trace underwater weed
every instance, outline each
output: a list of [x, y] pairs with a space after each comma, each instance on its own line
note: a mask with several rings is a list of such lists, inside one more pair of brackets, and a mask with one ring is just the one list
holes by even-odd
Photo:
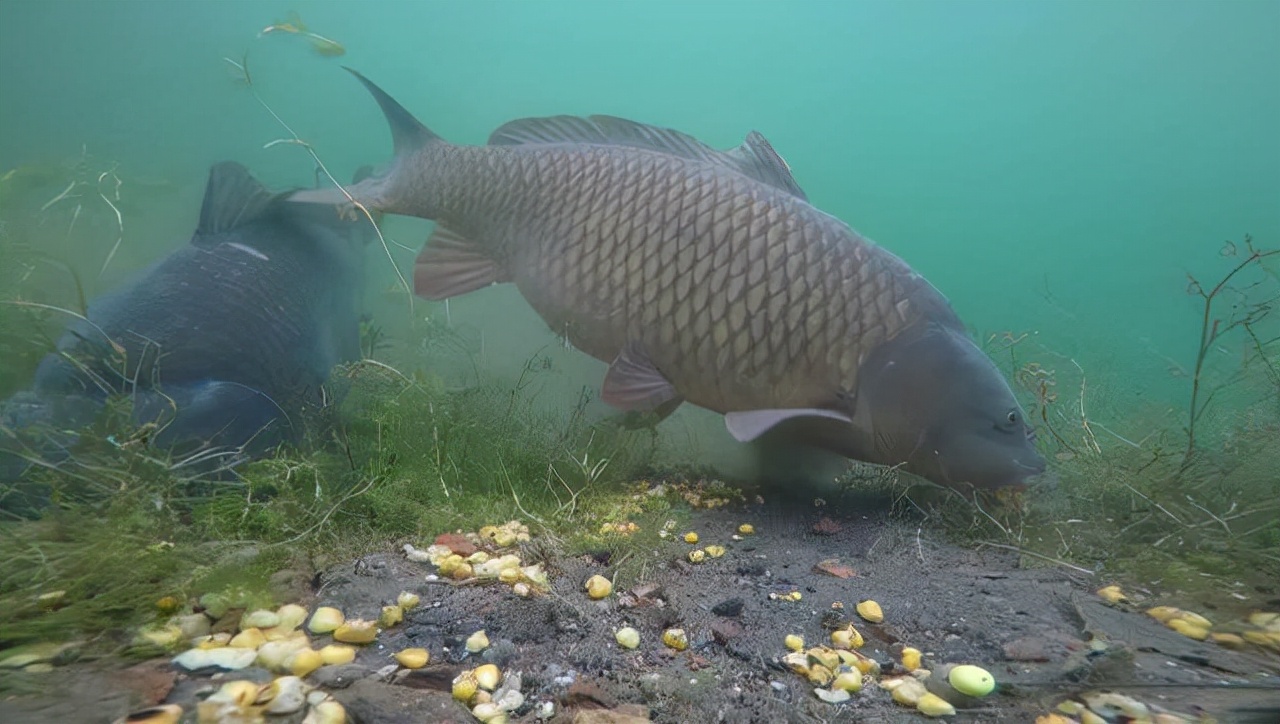
[[345, 48], [341, 43], [310, 31], [296, 12], [290, 12], [287, 21], [274, 23], [259, 31], [258, 38], [274, 33], [296, 35], [306, 38], [314, 51], [318, 54], [325, 57], [337, 57], [346, 53]]
[[95, 170], [91, 168], [87, 146], [82, 146], [81, 157], [72, 166], [73, 176], [62, 191], [45, 202], [38, 210], [43, 215], [54, 207], [75, 201], [75, 206], [66, 232], [70, 235], [85, 208], [83, 199], [94, 197], [109, 209], [115, 226], [115, 237], [98, 273], [99, 278], [103, 275], [121, 246], [124, 235], [124, 217], [120, 207], [122, 199], [121, 190], [124, 183], [117, 171], [120, 164], [114, 163], [104, 170]]
[[[334, 429], [309, 428], [314, 437], [305, 452], [283, 447], [273, 457], [237, 465], [229, 476], [184, 476], [182, 467], [145, 444], [146, 431], [130, 429], [126, 398], [81, 438], [71, 462], [38, 470], [34, 476], [53, 490], [56, 506], [41, 519], [0, 527], [0, 553], [13, 561], [0, 588], [0, 647], [23, 641], [120, 630], [156, 615], [150, 603], [164, 595], [196, 596], [216, 586], [262, 586], [266, 575], [285, 565], [331, 565], [371, 550], [388, 550], [450, 530], [470, 530], [515, 517], [542, 522], [545, 534], [575, 536], [586, 524], [617, 512], [618, 482], [640, 467], [648, 451], [634, 436], [594, 429], [577, 417], [538, 412], [532, 371], [514, 396], [510, 384], [491, 383], [451, 392], [429, 374], [401, 372], [387, 363], [367, 360], [336, 369], [334, 379], [344, 389], [333, 404]], [[52, 589], [68, 591], [57, 618], [51, 619], [34, 604], [36, 594]], [[568, 507], [563, 489], [557, 498], [545, 485], [549, 469], [559, 471], [576, 504]], [[110, 576], [133, 557], [142, 562], [117, 581]]]
[[[1280, 249], [1262, 250], [1255, 247], [1251, 236], [1245, 234], [1243, 242], [1246, 255], [1208, 291], [1194, 276], [1188, 274], [1188, 294], [1201, 297], [1203, 310], [1200, 331], [1200, 340], [1192, 377], [1187, 426], [1187, 447], [1184, 464], [1189, 464], [1196, 450], [1196, 425], [1216, 394], [1229, 383], [1224, 383], [1204, 394], [1202, 387], [1206, 361], [1210, 352], [1223, 337], [1239, 327], [1247, 333], [1259, 358], [1263, 361], [1273, 383], [1277, 380], [1274, 367], [1270, 364], [1265, 347], [1270, 342], [1263, 342], [1256, 331], [1261, 322], [1270, 314], [1280, 297], [1274, 289], [1263, 292], [1266, 296], [1260, 300], [1249, 297], [1249, 292], [1257, 290], [1262, 280], [1240, 288], [1230, 286], [1232, 281], [1242, 272], [1251, 267], [1265, 269], [1264, 260], [1280, 253]], [[1222, 296], [1228, 294], [1236, 297], [1226, 317], [1216, 314]], [[1240, 249], [1234, 242], [1226, 241], [1220, 256], [1234, 258], [1240, 258]]]
[[[1266, 264], [1278, 251], [1259, 248], [1248, 235], [1240, 245], [1226, 244], [1221, 256], [1235, 261], [1212, 286], [1189, 276], [1188, 293], [1198, 300], [1199, 337], [1183, 420], [1161, 408], [1142, 409], [1130, 402], [1121, 408], [1106, 397], [1106, 386], [1087, 385], [1085, 371], [1075, 360], [1038, 345], [1014, 355], [1014, 347], [1026, 347], [1025, 336], [992, 336], [988, 343], [1004, 341], [1017, 385], [1035, 399], [1029, 410], [1048, 434], [1041, 437], [1054, 461], [1048, 477], [1057, 484], [1035, 486], [1018, 505], [991, 505], [977, 496], [966, 506], [945, 506], [912, 488], [911, 502], [920, 512], [943, 522], [949, 530], [980, 545], [1009, 546], [1043, 562], [1094, 569], [1105, 568], [1172, 585], [1203, 588], [1228, 575], [1252, 581], [1280, 574], [1280, 501], [1276, 497], [1275, 469], [1280, 469], [1280, 448], [1275, 443], [1280, 427], [1275, 343], [1280, 340], [1272, 310], [1280, 295], [1280, 281]], [[1117, 431], [1093, 417], [1095, 408], [1143, 433], [1136, 435]], [[1069, 385], [1079, 391], [1065, 400], [1059, 389]]]
[[[414, 308], [414, 296], [412, 290], [392, 256], [386, 239], [383, 235], [374, 214], [363, 204], [354, 199], [343, 184], [339, 183], [321, 159], [311, 144], [301, 138], [275, 111], [260, 95], [253, 83], [248, 64], [248, 54], [244, 53], [240, 62], [224, 57], [223, 60], [242, 73], [241, 81], [250, 91], [254, 98], [268, 113], [289, 134], [288, 138], [277, 139], [264, 144], [264, 149], [281, 144], [289, 144], [301, 146], [309, 155], [323, 174], [346, 198], [351, 207], [359, 211], [372, 227], [393, 270], [406, 293], [410, 317]], [[322, 40], [328, 40], [317, 36], [313, 36]]]

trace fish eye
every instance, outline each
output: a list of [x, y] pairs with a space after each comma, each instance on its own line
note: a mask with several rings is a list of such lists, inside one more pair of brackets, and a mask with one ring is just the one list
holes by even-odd
[[1010, 425], [1016, 425], [1019, 421], [1019, 416], [1016, 410], [1012, 410], [1008, 412], [1006, 417], [1007, 421]]

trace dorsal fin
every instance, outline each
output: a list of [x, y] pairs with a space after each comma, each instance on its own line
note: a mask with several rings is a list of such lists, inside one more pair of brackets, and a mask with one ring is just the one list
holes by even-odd
[[757, 131], [751, 131], [741, 145], [727, 152], [728, 156], [736, 157], [747, 175], [783, 189], [802, 199], [807, 200], [807, 196], [795, 180], [787, 163], [775, 150], [765, 137]]
[[270, 211], [279, 195], [269, 191], [256, 180], [244, 166], [235, 162], [227, 161], [216, 164], [211, 168], [206, 188], [198, 226], [192, 242], [199, 247], [202, 237], [212, 237], [261, 218]]
[[759, 181], [782, 189], [802, 199], [807, 198], [792, 176], [789, 168], [762, 135], [752, 131], [742, 145], [728, 151], [717, 150], [682, 132], [606, 115], [593, 115], [589, 117], [558, 115], [514, 120], [502, 125], [492, 133], [488, 141], [490, 145], [545, 145], [574, 143], [634, 147], [668, 154], [731, 168]]

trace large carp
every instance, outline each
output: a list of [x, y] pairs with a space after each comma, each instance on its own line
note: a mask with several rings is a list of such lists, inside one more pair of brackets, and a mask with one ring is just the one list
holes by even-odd
[[[444, 299], [496, 283], [512, 282], [550, 327], [580, 349], [609, 364], [601, 399], [617, 408], [667, 414], [684, 400], [724, 414], [728, 429], [738, 440], [748, 441], [785, 422], [800, 422], [813, 443], [852, 458], [902, 468], [942, 484], [997, 487], [1021, 483], [1045, 469], [1022, 409], [996, 365], [972, 342], [944, 296], [897, 257], [809, 203], [784, 162], [758, 132], [730, 151], [718, 151], [682, 133], [608, 116], [527, 118], [498, 127], [485, 146], [459, 146], [442, 140], [375, 84], [356, 73], [380, 105], [390, 125], [396, 154], [386, 170], [348, 189], [355, 200], [374, 210], [435, 220], [438, 225], [415, 263], [415, 293], [429, 299]], [[346, 198], [335, 190], [298, 192], [294, 200], [339, 203]]]
[[334, 209], [288, 201], [288, 191], [269, 192], [239, 163], [223, 162], [211, 167], [198, 223], [191, 240], [137, 274], [133, 280], [91, 301], [85, 317], [70, 324], [53, 351], [41, 361], [31, 387], [0, 403], [0, 481], [15, 479], [32, 464], [65, 465], [80, 428], [94, 420], [112, 395], [128, 395], [135, 424], [156, 424], [151, 442], [189, 460], [201, 460], [216, 469], [266, 453], [280, 443], [299, 441], [303, 411], [323, 403], [322, 387], [335, 365], [360, 359], [359, 329], [365, 247], [374, 234], [367, 221], [341, 219]]

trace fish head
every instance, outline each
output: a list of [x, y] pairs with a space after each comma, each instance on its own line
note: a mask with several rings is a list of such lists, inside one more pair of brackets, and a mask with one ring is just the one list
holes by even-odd
[[896, 465], [934, 482], [952, 487], [970, 486], [989, 489], [1024, 485], [1029, 478], [1045, 471], [1046, 460], [1035, 448], [1035, 433], [1009, 385], [994, 363], [961, 331], [949, 325], [929, 323], [900, 334], [872, 352], [860, 368], [857, 404], [863, 426], [871, 432], [876, 461]]

